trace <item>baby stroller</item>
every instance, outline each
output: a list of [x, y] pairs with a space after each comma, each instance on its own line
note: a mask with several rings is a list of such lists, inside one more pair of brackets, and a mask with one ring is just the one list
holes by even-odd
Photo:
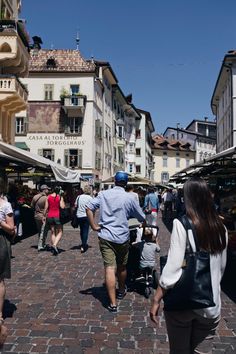
[[158, 285], [158, 277], [156, 269], [149, 267], [147, 267], [142, 270], [142, 274], [141, 276], [136, 278], [135, 281], [138, 285], [139, 286], [141, 291], [147, 299], [148, 299], [152, 292], [152, 289], [157, 289]]
[[[154, 227], [157, 231], [157, 235], [159, 230], [158, 226], [146, 225], [143, 229], [141, 239], [136, 241], [141, 241], [139, 242], [134, 242], [130, 246], [130, 253], [128, 263], [128, 278], [130, 281], [130, 286], [132, 286], [133, 290], [136, 290], [147, 298], [149, 298], [150, 294], [152, 293], [152, 289], [156, 289], [158, 285], [158, 277], [157, 272], [154, 266], [149, 266], [140, 268], [140, 262], [142, 251], [144, 244], [145, 235], [148, 230], [152, 230]], [[155, 242], [152, 242], [151, 248], [155, 250]], [[134, 232], [130, 233], [133, 237]]]

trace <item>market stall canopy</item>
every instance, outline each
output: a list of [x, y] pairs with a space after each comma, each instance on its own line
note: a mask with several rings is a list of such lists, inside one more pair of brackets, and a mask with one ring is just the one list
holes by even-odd
[[55, 163], [54, 161], [50, 160], [38, 155], [22, 149], [20, 149], [14, 146], [0, 141], [0, 150], [4, 155], [9, 157], [9, 159], [18, 161], [22, 161], [22, 162], [32, 166], [33, 167], [39, 167], [45, 169], [50, 167], [57, 181], [61, 182], [76, 183], [80, 182], [80, 175], [77, 171], [64, 167], [59, 164]]
[[230, 148], [202, 161], [196, 163], [180, 171], [171, 177], [169, 182], [171, 183], [174, 181], [178, 183], [182, 183], [190, 177], [195, 176], [200, 176], [205, 178], [212, 177], [227, 177], [230, 175], [234, 175], [236, 178], [236, 145]]

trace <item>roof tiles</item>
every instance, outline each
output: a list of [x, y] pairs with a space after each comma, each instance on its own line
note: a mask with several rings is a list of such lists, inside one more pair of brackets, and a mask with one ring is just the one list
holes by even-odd
[[186, 151], [193, 151], [195, 150], [191, 149], [191, 144], [185, 141], [186, 142], [184, 142], [180, 140], [168, 139], [159, 134], [153, 137], [153, 147], [154, 149], [167, 150]]
[[[72, 50], [68, 49], [66, 50], [62, 49], [48, 50], [43, 49], [37, 50], [32, 49], [30, 53], [31, 54], [29, 70], [31, 72], [39, 72], [37, 71], [49, 72], [94, 72], [96, 67], [94, 63], [83, 58], [78, 50]], [[51, 60], [48, 63], [48, 59], [53, 59], [55, 64], [53, 66]]]

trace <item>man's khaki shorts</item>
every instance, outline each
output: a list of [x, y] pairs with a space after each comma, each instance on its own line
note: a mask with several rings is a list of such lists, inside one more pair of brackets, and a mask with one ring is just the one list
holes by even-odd
[[118, 244], [110, 241], [99, 238], [99, 245], [101, 253], [103, 258], [104, 264], [105, 267], [112, 266], [116, 267], [117, 266], [124, 266], [127, 264], [129, 251], [129, 241], [126, 242], [122, 244]]

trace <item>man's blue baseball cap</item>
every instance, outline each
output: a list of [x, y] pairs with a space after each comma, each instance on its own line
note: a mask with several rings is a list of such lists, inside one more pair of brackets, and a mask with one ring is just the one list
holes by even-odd
[[124, 182], [126, 185], [128, 181], [128, 173], [124, 171], [118, 171], [118, 173], [117, 171], [115, 175], [114, 179], [115, 177], [115, 182]]

